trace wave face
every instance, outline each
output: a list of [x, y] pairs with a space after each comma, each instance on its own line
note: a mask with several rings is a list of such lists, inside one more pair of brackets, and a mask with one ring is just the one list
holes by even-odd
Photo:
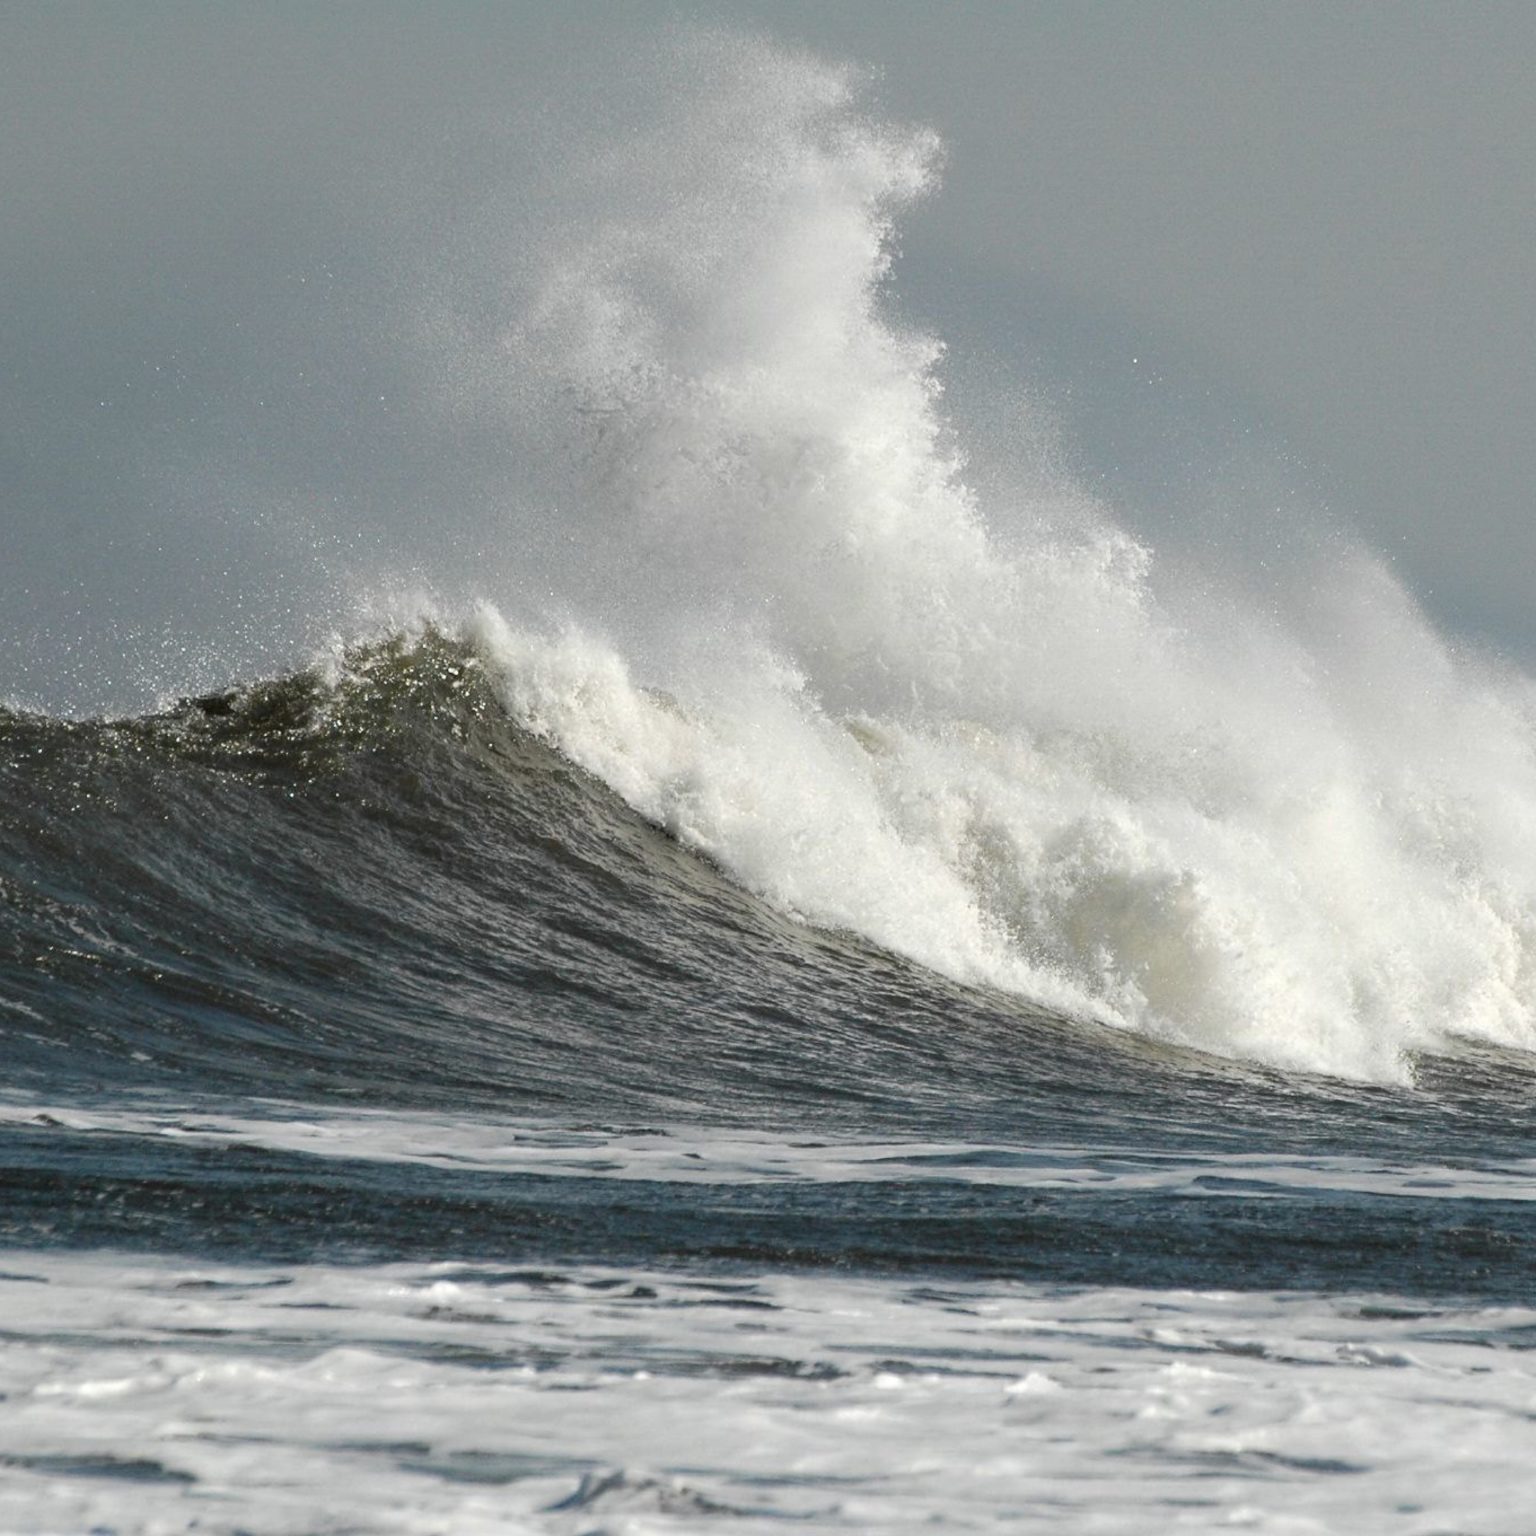
[[[763, 1121], [822, 1115], [876, 1127], [925, 1104], [932, 1124], [990, 1102], [996, 1115], [1023, 1113], [1014, 1064], [972, 1062], [975, 1051], [1044, 1043], [1060, 1023], [1005, 997], [973, 994], [848, 934], [792, 922], [643, 818], [508, 715], [484, 654], [431, 630], [348, 653], [336, 667], [183, 702], [161, 716], [82, 724], [0, 713], [0, 939], [6, 959], [3, 1000], [10, 1088], [279, 1095], [411, 1107]], [[1121, 1076], [1085, 1035], [1022, 1092], [1046, 1100], [1063, 1082], [1113, 1098]], [[958, 1016], [970, 1019], [965, 1042], [945, 1033]], [[913, 1090], [912, 1052], [932, 1076]]]
[[[1523, 1051], [1536, 1045], [1536, 767], [1530, 682], [1448, 648], [1378, 563], [1352, 554], [1296, 576], [1297, 598], [1257, 600], [1229, 581], [1164, 567], [1081, 488], [1044, 469], [989, 475], [983, 499], [966, 464], [967, 424], [945, 414], [940, 344], [900, 324], [886, 295], [896, 217], [935, 181], [933, 136], [872, 121], [852, 75], [766, 46], [708, 35], [636, 67], [624, 133], [578, 138], [557, 169], [521, 188], [516, 241], [500, 248], [475, 226], [398, 342], [413, 355], [423, 427], [514, 468], [493, 503], [425, 522], [409, 568], [432, 599], [378, 597], [398, 636], [427, 620], [519, 733], [505, 750], [543, 781], [538, 812], [593, 791], [573, 763], [707, 864], [672, 859], [668, 902], [707, 901], [755, 913], [754, 944], [890, 967], [896, 955], [954, 984], [1004, 993], [1037, 1010], [1286, 1069], [1403, 1083], [1416, 1056], [1468, 1042]], [[511, 974], [502, 896], [520, 890], [536, 818], [481, 826], [424, 770], [399, 782], [365, 783], [326, 813], [399, 849], [423, 814], [484, 897], [447, 935], [423, 907], [441, 872], [330, 898], [381, 915], [397, 897], [412, 916], [369, 931], [390, 953], [308, 939], [307, 964], [348, 992], [380, 966], [422, 966], [417, 1001], [435, 1017]], [[6, 729], [41, 752], [123, 753], [134, 740], [189, 754], [243, 752], [235, 726], [267, 699], [281, 714], [309, 684], [292, 680], [247, 694], [221, 729], [195, 716], [90, 728], [96, 747], [19, 716]], [[201, 795], [179, 776], [163, 804], [141, 786], [131, 858], [149, 873], [209, 837]], [[316, 881], [304, 833], [286, 827], [208, 907], [230, 913], [261, 908], [260, 882]], [[575, 841], [591, 864], [621, 867], [641, 833], [606, 801]], [[580, 992], [592, 959], [576, 946], [516, 984]], [[274, 932], [243, 962], [247, 977], [288, 974], [287, 936]], [[10, 756], [13, 776], [36, 770], [30, 745]], [[1031, 463], [1027, 421], [1011, 461]]]

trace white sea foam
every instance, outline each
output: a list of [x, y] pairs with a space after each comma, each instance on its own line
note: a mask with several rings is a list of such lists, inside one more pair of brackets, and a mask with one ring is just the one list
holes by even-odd
[[0, 1127], [34, 1127], [146, 1137], [219, 1151], [257, 1147], [305, 1157], [424, 1165], [462, 1172], [694, 1185], [919, 1183], [1047, 1190], [1229, 1197], [1239, 1189], [1244, 1200], [1305, 1200], [1327, 1193], [1438, 1201], [1536, 1203], [1536, 1158], [1489, 1160], [1452, 1166], [1350, 1154], [1201, 1151], [1089, 1145], [1004, 1146], [972, 1142], [876, 1141], [820, 1137], [812, 1142], [745, 1130], [575, 1128], [556, 1122], [393, 1110], [337, 1110], [318, 1105], [258, 1100], [246, 1114], [208, 1107], [191, 1114], [178, 1106], [88, 1107], [18, 1096], [0, 1102]]
[[1048, 1528], [1131, 1536], [1154, 1530], [1512, 1532], [1528, 1524], [1529, 1309], [1400, 1307], [1383, 1298], [1045, 1288], [999, 1283], [932, 1286], [890, 1279], [580, 1268], [560, 1273], [453, 1263], [324, 1266], [197, 1264], [123, 1254], [8, 1253], [0, 1293], [8, 1334], [0, 1369], [0, 1519], [6, 1531], [416, 1532], [759, 1531], [878, 1531]]
[[1343, 552], [1293, 583], [1305, 596], [1266, 608], [1229, 583], [1170, 573], [1081, 489], [1037, 475], [973, 492], [962, 455], [966, 424], [945, 418], [938, 344], [893, 320], [885, 295], [893, 216], [934, 179], [933, 138], [871, 123], [847, 74], [766, 47], [712, 36], [665, 70], [669, 106], [626, 137], [575, 152], [561, 170], [573, 190], [518, 228], [494, 340], [469, 344], [447, 403], [457, 412], [503, 409], [529, 467], [505, 514], [519, 580], [479, 582], [494, 599], [468, 624], [516, 714], [654, 819], [770, 900], [814, 923], [850, 928], [949, 975], [1211, 1050], [1348, 1075], [1401, 1081], [1414, 1051], [1469, 1038], [1536, 1047], [1536, 776], [1529, 681], [1455, 654], [1378, 561]]

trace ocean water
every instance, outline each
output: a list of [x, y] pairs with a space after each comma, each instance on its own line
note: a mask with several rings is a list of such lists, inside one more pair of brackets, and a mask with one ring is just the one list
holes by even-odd
[[936, 180], [937, 141], [872, 116], [855, 75], [766, 45], [705, 34], [637, 67], [624, 133], [597, 132], [520, 190], [512, 234], [420, 289], [398, 282], [396, 343], [420, 362], [415, 428], [461, 449], [480, 497], [425, 515], [413, 559], [305, 618], [274, 602], [268, 638], [290, 661], [256, 669], [249, 611], [207, 631], [132, 709], [50, 708], [35, 672], [0, 713], [0, 1150], [0, 1528], [24, 1532], [545, 1532], [1014, 1530], [1521, 1533], [1533, 1527], [1529, 1450], [1536, 1416], [1536, 694], [1526, 676], [1438, 637], [1378, 560], [1336, 548], [1279, 587], [1162, 559], [1056, 463], [1029, 421], [1004, 445], [946, 404], [943, 347], [902, 323], [890, 271], [899, 215]]

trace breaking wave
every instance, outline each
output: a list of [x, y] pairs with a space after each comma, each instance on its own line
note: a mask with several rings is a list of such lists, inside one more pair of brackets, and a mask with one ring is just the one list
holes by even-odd
[[982, 482], [967, 469], [967, 423], [945, 410], [941, 344], [901, 323], [888, 293], [897, 216], [934, 186], [941, 150], [932, 135], [876, 121], [854, 74], [760, 44], [707, 35], [636, 65], [636, 116], [622, 134], [591, 133], [519, 192], [513, 228], [491, 203], [399, 333], [418, 358], [420, 427], [466, 445], [494, 438], [506, 479], [445, 535], [426, 523], [411, 583], [375, 601], [387, 633], [446, 633], [473, 658], [508, 716], [774, 908], [820, 930], [847, 932], [966, 985], [1002, 990], [1053, 1011], [1232, 1057], [1356, 1078], [1403, 1081], [1415, 1054], [1470, 1040], [1527, 1051], [1536, 1045], [1536, 766], [1530, 681], [1445, 643], [1378, 560], [1337, 550], [1299, 579], [1294, 600], [1256, 599], [1237, 582], [1166, 565], [1084, 489], [1044, 467]]

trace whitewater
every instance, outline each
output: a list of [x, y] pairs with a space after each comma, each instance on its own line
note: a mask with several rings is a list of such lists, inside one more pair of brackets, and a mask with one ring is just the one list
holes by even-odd
[[[1275, 528], [1273, 564], [1156, 547], [1072, 465], [1059, 422], [904, 318], [900, 220], [942, 199], [940, 140], [883, 118], [864, 74], [751, 37], [667, 34], [616, 70], [602, 102], [510, 101], [497, 129], [462, 119], [364, 190], [385, 274], [301, 338], [275, 328], [297, 375], [357, 372], [387, 431], [326, 411], [324, 382], [283, 425], [304, 447], [263, 481], [261, 422], [220, 423], [202, 460], [165, 466], [166, 493], [261, 505], [226, 552], [241, 599], [178, 593], [158, 640], [80, 631], [0, 687], [0, 1333], [0, 1526], [20, 1532], [562, 1532], [967, 1530], [1377, 1532], [1510, 1536], [1526, 1528], [1536, 1306], [1536, 685], [1512, 664], [1439, 634], [1385, 561], [1330, 530]], [[358, 532], [397, 474], [411, 514], [388, 538]], [[300, 462], [345, 483], [335, 495], [283, 480]]]

